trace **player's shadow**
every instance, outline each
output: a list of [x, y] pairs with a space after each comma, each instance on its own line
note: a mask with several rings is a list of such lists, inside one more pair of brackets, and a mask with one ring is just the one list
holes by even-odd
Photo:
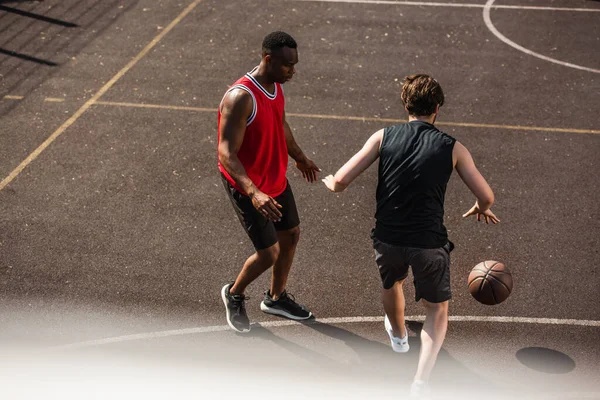
[[[489, 377], [488, 371], [482, 371], [480, 373], [467, 367], [461, 362], [455, 358], [442, 347], [439, 353], [432, 375], [431, 380], [439, 384], [464, 395], [468, 392], [468, 398], [480, 398], [493, 393], [501, 398], [511, 398], [509, 397], [501, 397], [510, 395], [506, 390], [506, 381], [501, 385], [493, 376]], [[420, 352], [421, 343], [420, 337], [423, 326], [423, 322], [413, 321], [405, 321], [410, 331], [414, 332], [416, 337], [409, 337], [409, 343], [412, 351]]]
[[[417, 336], [409, 336], [410, 349], [408, 353], [394, 353], [389, 345], [369, 340], [339, 327], [314, 321], [305, 323], [306, 327], [313, 329], [322, 334], [342, 341], [349, 347], [353, 349], [360, 359], [363, 371], [369, 371], [377, 374], [387, 381], [390, 379], [411, 381], [415, 373], [421, 348], [420, 336], [423, 324], [415, 321], [406, 321], [408, 328]], [[479, 386], [484, 390], [501, 390], [500, 386], [487, 378], [468, 368], [442, 348], [439, 353], [437, 361], [433, 371], [431, 379], [440, 383], [446, 383], [458, 390], [468, 388], [472, 390], [477, 389], [473, 386]], [[388, 336], [384, 333], [386, 342]]]
[[337, 360], [304, 346], [300, 345], [276, 335], [268, 329], [259, 325], [253, 326], [251, 331], [243, 336], [254, 337], [269, 341], [296, 356], [310, 363], [312, 369], [317, 368], [320, 372], [346, 379], [364, 381], [369, 380], [403, 382], [409, 383], [415, 371], [410, 368], [402, 368], [403, 365], [408, 366], [412, 365], [416, 366], [417, 354], [406, 354], [400, 355], [393, 352], [388, 346], [376, 341], [372, 341], [340, 328], [313, 320], [302, 322], [306, 326], [328, 337], [342, 341], [355, 352], [360, 362]]
[[[305, 327], [325, 336], [342, 342], [353, 351], [359, 361], [339, 361], [309, 348], [295, 343], [276, 335], [268, 329], [259, 325], [254, 327], [248, 335], [269, 341], [327, 373], [334, 371], [336, 375], [350, 379], [368, 379], [372, 381], [408, 383], [413, 379], [416, 368], [421, 347], [420, 336], [423, 323], [407, 320], [408, 329], [417, 335], [409, 337], [410, 351], [402, 354], [393, 352], [389, 344], [367, 339], [347, 330], [333, 325], [322, 323], [317, 320], [309, 320], [302, 323]], [[473, 389], [474, 382], [487, 390], [492, 389], [501, 389], [494, 382], [466, 367], [442, 348], [432, 375], [432, 379], [441, 382], [447, 382], [456, 389], [467, 388]], [[384, 332], [386, 342], [388, 337]]]
[[[347, 347], [351, 348], [358, 358], [358, 362], [353, 363], [352, 371], [363, 376], [369, 376], [373, 379], [380, 380], [387, 382], [401, 382], [410, 383], [414, 374], [418, 359], [419, 349], [402, 354], [396, 353], [392, 351], [390, 346], [377, 341], [370, 340], [342, 328], [315, 320], [302, 323], [307, 327], [323, 335], [343, 342]], [[411, 346], [414, 344], [409, 340]]]
[[251, 331], [243, 335], [243, 337], [250, 337], [259, 338], [263, 340], [268, 341], [296, 356], [306, 361], [314, 367], [327, 371], [337, 371], [340, 367], [340, 363], [333, 359], [327, 356], [276, 335], [270, 330], [258, 324], [253, 325]]

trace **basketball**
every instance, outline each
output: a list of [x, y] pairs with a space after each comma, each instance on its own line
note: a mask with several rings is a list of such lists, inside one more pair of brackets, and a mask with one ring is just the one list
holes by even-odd
[[506, 300], [509, 296], [512, 290], [513, 284], [512, 276], [510, 272], [502, 262], [488, 260], [478, 264], [473, 268], [468, 277], [468, 288], [471, 295], [478, 301], [483, 304], [490, 305], [496, 305]]

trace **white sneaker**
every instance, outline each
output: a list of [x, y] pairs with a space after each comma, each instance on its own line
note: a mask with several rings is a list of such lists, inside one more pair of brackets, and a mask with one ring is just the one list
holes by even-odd
[[427, 382], [420, 380], [416, 380], [411, 384], [409, 398], [413, 399], [426, 400], [430, 400], [430, 388]]
[[394, 336], [392, 326], [386, 314], [385, 316], [384, 325], [390, 339], [392, 348], [395, 352], [404, 353], [408, 352], [410, 347], [408, 341], [408, 330], [405, 325], [405, 335], [402, 339]]

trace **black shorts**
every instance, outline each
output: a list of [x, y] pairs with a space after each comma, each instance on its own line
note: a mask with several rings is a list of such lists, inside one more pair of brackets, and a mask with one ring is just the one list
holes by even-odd
[[231, 201], [241, 223], [251, 240], [256, 250], [261, 250], [270, 247], [278, 242], [277, 231], [284, 231], [292, 229], [298, 226], [300, 222], [295, 200], [290, 186], [288, 182], [284, 191], [278, 196], [273, 199], [283, 207], [279, 210], [282, 215], [280, 221], [276, 222], [268, 220], [256, 210], [250, 198], [237, 190], [229, 183], [225, 177], [221, 174], [223, 184]]
[[413, 272], [415, 289], [415, 300], [418, 301], [422, 298], [432, 303], [440, 303], [451, 299], [450, 274], [450, 253], [454, 246], [450, 241], [444, 247], [430, 249], [396, 246], [384, 243], [373, 237], [373, 247], [375, 251], [375, 257], [379, 270], [384, 289], [391, 289], [396, 282], [405, 279], [408, 275], [408, 270], [410, 266]]

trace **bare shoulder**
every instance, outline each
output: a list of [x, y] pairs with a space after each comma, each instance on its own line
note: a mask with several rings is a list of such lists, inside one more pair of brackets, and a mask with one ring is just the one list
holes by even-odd
[[464, 160], [465, 156], [469, 154], [468, 150], [466, 148], [460, 141], [456, 140], [452, 151], [452, 155], [453, 167], [456, 167], [459, 162], [463, 160]]
[[363, 151], [367, 151], [370, 153], [375, 151], [378, 155], [381, 148], [382, 143], [383, 139], [384, 129], [381, 129], [376, 132], [372, 134], [366, 142], [363, 148]]
[[381, 143], [383, 138], [384, 130], [385, 129], [381, 129], [371, 135], [367, 141], [368, 144], [372, 145], [376, 144], [379, 146]]
[[456, 141], [454, 146], [452, 155], [454, 167], [459, 167], [469, 168], [474, 165], [473, 158], [470, 152], [463, 144], [458, 141]]
[[381, 141], [382, 137], [383, 139], [384, 130], [386, 129], [382, 128], [374, 133], [371, 137], [372, 138], [375, 140], [377, 140]]
[[253, 104], [253, 99], [250, 93], [243, 89], [235, 88], [227, 92], [223, 99], [221, 106], [221, 113], [238, 114], [248, 116], [252, 112]]
[[460, 157], [468, 156], [470, 153], [468, 149], [459, 141], [457, 140], [454, 145], [453, 151], [453, 155]]

